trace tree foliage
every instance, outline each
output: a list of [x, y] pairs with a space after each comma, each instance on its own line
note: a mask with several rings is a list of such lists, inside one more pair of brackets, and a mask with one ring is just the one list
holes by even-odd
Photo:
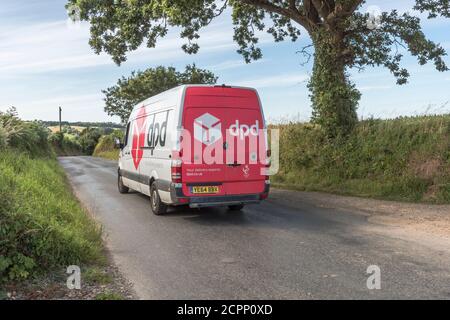
[[88, 155], [92, 155], [99, 140], [102, 135], [102, 131], [100, 129], [96, 128], [88, 128], [90, 127], [86, 128], [81, 132], [79, 137], [78, 142], [81, 146], [82, 151], [83, 153]]
[[[91, 35], [90, 44], [97, 54], [104, 51], [111, 55], [115, 62], [119, 64], [126, 60], [127, 52], [135, 50], [143, 43], [150, 47], [155, 47], [158, 39], [167, 35], [170, 28], [176, 27], [181, 29], [180, 36], [187, 40], [182, 49], [188, 53], [196, 53], [199, 49], [197, 41], [200, 36], [199, 31], [227, 9], [231, 9], [234, 28], [234, 39], [239, 47], [238, 51], [247, 62], [261, 58], [263, 54], [258, 46], [258, 31], [266, 31], [272, 35], [277, 42], [289, 39], [296, 42], [301, 32], [306, 31], [310, 37], [315, 50], [313, 75], [309, 84], [313, 106], [313, 120], [325, 127], [330, 135], [335, 135], [342, 131], [349, 131], [356, 121], [356, 109], [360, 94], [350, 81], [347, 72], [349, 68], [363, 69], [367, 66], [383, 66], [389, 69], [396, 79], [398, 84], [405, 84], [409, 76], [408, 71], [400, 63], [406, 51], [418, 59], [419, 64], [423, 65], [429, 61], [433, 63], [438, 71], [448, 71], [443, 59], [446, 54], [442, 46], [427, 39], [421, 29], [420, 18], [408, 13], [400, 13], [396, 10], [384, 12], [375, 25], [372, 16], [361, 11], [364, 0], [173, 0], [69, 0], [69, 4], [79, 6], [81, 19], [91, 21]], [[428, 13], [428, 19], [450, 16], [449, 0], [415, 0], [414, 10]]]
[[4, 151], [8, 147], [13, 148], [22, 152], [26, 152], [32, 156], [46, 156], [51, 154], [47, 140], [49, 135], [49, 131], [40, 121], [23, 121], [18, 116], [17, 110], [13, 107], [12, 107], [5, 112], [0, 112], [0, 152]]
[[120, 117], [124, 124], [127, 120], [132, 110], [135, 105], [151, 96], [155, 95], [182, 84], [216, 84], [217, 78], [214, 74], [209, 71], [197, 68], [195, 65], [188, 65], [184, 72], [178, 72], [175, 68], [171, 67], [166, 68], [161, 66], [155, 68], [151, 68], [144, 71], [133, 72], [130, 77], [123, 77], [119, 79], [116, 85], [103, 91], [106, 97], [105, 100], [106, 105], [104, 110], [110, 115], [115, 115]]

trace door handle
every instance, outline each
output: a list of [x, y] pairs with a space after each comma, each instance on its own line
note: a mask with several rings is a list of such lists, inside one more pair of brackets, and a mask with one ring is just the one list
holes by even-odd
[[240, 164], [236, 162], [235, 163], [227, 164], [227, 166], [233, 167], [237, 167], [243, 165], [241, 164]]

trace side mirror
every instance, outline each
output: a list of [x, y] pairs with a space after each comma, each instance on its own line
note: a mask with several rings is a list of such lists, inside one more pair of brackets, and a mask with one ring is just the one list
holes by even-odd
[[123, 149], [124, 146], [123, 143], [122, 144], [119, 138], [115, 138], [115, 144], [116, 148]]

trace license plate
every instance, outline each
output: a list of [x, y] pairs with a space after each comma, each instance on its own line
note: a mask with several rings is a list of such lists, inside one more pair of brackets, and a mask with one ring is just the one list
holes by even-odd
[[219, 193], [219, 187], [217, 186], [193, 186], [191, 192], [194, 194], [215, 194]]

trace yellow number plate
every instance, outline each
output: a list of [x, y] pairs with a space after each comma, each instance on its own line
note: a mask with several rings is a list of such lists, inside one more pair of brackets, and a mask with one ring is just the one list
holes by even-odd
[[217, 186], [196, 186], [192, 187], [192, 193], [195, 194], [215, 194], [219, 193], [219, 187]]

